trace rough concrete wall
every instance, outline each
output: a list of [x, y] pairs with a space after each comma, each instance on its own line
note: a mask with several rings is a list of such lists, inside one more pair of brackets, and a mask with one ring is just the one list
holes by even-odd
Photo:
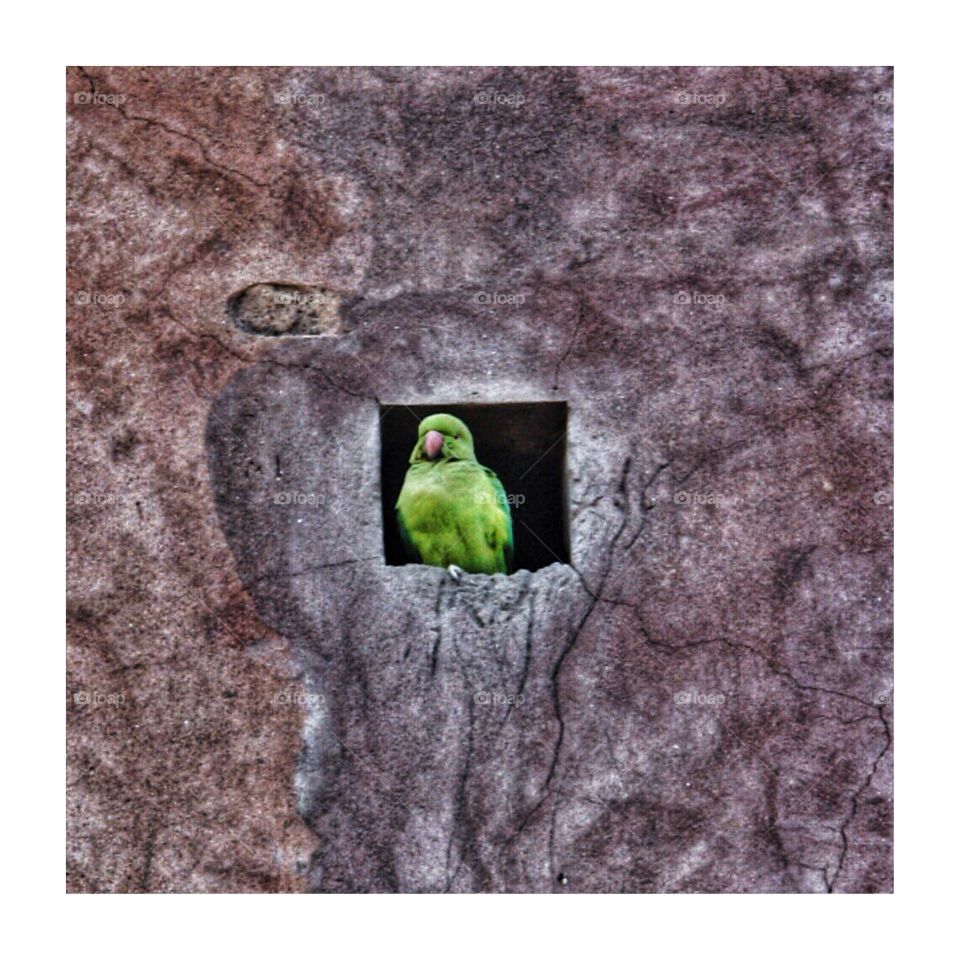
[[[548, 890], [887, 890], [891, 888], [891, 74], [884, 70], [656, 70], [70, 71], [69, 90], [126, 93], [124, 104], [70, 104], [71, 290], [127, 291], [125, 304], [71, 304], [71, 489], [135, 490], [135, 499], [114, 509], [71, 503], [71, 690], [125, 688], [126, 705], [70, 706], [74, 885], [89, 889]], [[382, 565], [377, 404], [473, 400], [568, 400], [572, 565], [451, 584], [435, 569]], [[325, 292], [321, 307], [291, 320], [243, 289], [272, 281]], [[246, 694], [216, 701], [203, 738], [181, 733], [222, 685]]]

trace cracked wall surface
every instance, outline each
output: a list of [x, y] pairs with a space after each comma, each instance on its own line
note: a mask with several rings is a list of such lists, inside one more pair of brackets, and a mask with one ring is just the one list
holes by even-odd
[[[68, 69], [68, 802], [68, 886], [80, 890], [549, 891], [887, 891], [892, 889], [892, 72], [885, 69], [87, 69]], [[571, 564], [452, 584], [438, 569], [384, 566], [379, 489], [379, 404], [566, 400]]]

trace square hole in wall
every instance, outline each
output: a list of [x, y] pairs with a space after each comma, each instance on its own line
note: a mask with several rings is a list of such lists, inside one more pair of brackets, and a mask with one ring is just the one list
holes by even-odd
[[385, 564], [402, 565], [409, 562], [397, 529], [395, 507], [409, 463], [409, 457], [418, 438], [419, 421], [430, 415], [445, 412], [460, 418], [472, 433], [477, 460], [497, 473], [510, 500], [514, 535], [514, 570], [535, 571], [556, 562], [569, 563], [566, 475], [567, 404], [563, 402], [533, 403], [408, 405], [381, 405], [380, 412], [382, 514]]

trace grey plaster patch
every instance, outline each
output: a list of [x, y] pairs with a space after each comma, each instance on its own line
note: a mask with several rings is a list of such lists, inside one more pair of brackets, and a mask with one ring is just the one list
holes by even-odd
[[[826, 495], [819, 469], [841, 482], [823, 447], [843, 444], [822, 421], [840, 383], [825, 373], [809, 375], [800, 395], [782, 379], [759, 385], [709, 431], [703, 419], [769, 351], [757, 345], [762, 323], [725, 325], [722, 349], [703, 362], [712, 334], [677, 343], [668, 371], [650, 368], [650, 338], [622, 337], [617, 353], [597, 353], [589, 344], [601, 327], [616, 328], [615, 315], [584, 322], [578, 299], [548, 292], [492, 316], [464, 295], [412, 296], [355, 306], [345, 337], [311, 345], [285, 343], [235, 378], [214, 404], [208, 429], [208, 455], [222, 523], [262, 618], [295, 644], [296, 656], [325, 704], [323, 724], [307, 725], [300, 807], [319, 839], [311, 880], [316, 890], [521, 891], [828, 890], [844, 882], [880, 886], [888, 855], [884, 822], [863, 819], [879, 809], [890, 736], [880, 678], [887, 670], [883, 622], [869, 602], [848, 622], [850, 595], [816, 583], [840, 583], [862, 550], [844, 545], [846, 504]], [[564, 399], [569, 403], [568, 455], [571, 564], [451, 583], [440, 569], [383, 564], [378, 419], [383, 395], [397, 403]], [[835, 653], [849, 624], [877, 666], [869, 669]], [[879, 597], [886, 595], [885, 573], [868, 563], [854, 578]], [[865, 495], [852, 507], [881, 530], [887, 510]], [[880, 487], [882, 474], [864, 462], [856, 471], [859, 486]], [[668, 311], [677, 322], [687, 306], [677, 301]]]

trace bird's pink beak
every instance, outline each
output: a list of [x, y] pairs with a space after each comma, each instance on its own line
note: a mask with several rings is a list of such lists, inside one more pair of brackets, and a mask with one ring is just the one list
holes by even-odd
[[426, 434], [424, 442], [424, 450], [428, 459], [433, 460], [441, 451], [443, 444], [443, 436], [439, 431], [431, 430]]

